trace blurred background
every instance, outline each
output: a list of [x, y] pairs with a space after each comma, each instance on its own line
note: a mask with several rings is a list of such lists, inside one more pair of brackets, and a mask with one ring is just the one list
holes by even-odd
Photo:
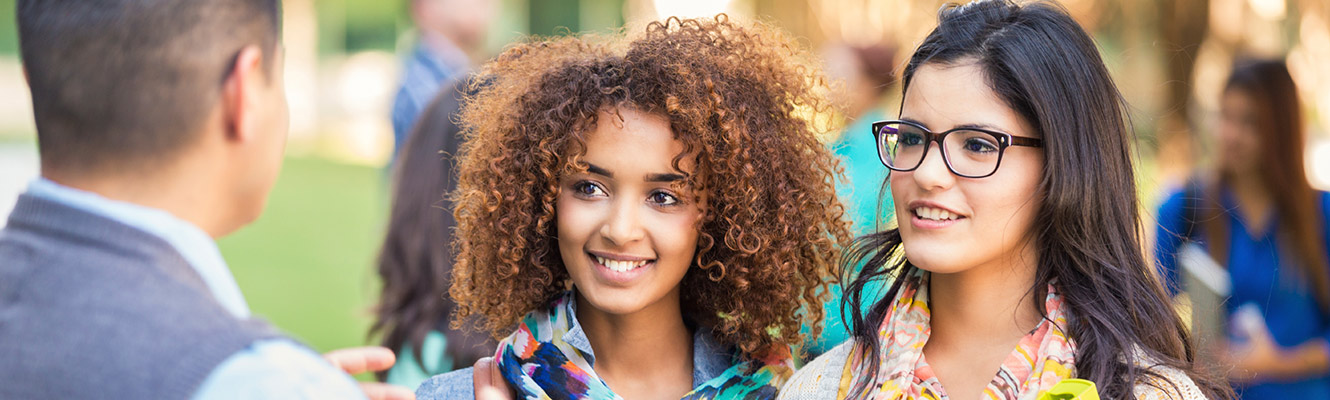
[[[394, 153], [393, 102], [419, 38], [416, 21], [423, 21], [411, 0], [285, 0], [286, 79], [291, 109], [291, 130], [286, 163], [264, 215], [254, 224], [220, 241], [220, 246], [253, 310], [321, 351], [373, 342], [366, 335], [379, 285], [373, 267], [384, 229], [388, 205], [389, 165]], [[1093, 35], [1131, 106], [1141, 162], [1139, 174], [1146, 215], [1151, 215], [1162, 191], [1181, 184], [1197, 157], [1209, 143], [1221, 87], [1235, 56], [1255, 56], [1285, 59], [1299, 88], [1308, 127], [1307, 168], [1314, 187], [1330, 189], [1330, 66], [1330, 0], [1067, 0], [1062, 2]], [[551, 35], [639, 26], [663, 16], [703, 16], [725, 11], [735, 18], [764, 20], [782, 27], [826, 58], [828, 73], [845, 79], [848, 90], [864, 84], [851, 76], [855, 57], [843, 57], [837, 49], [887, 48], [886, 64], [898, 68], [916, 43], [935, 25], [938, 0], [468, 0], [452, 23], [466, 23], [475, 31], [456, 58], [475, 66], [526, 35]], [[0, 215], [6, 215], [17, 195], [38, 172], [31, 108], [18, 53], [14, 0], [0, 0]], [[899, 89], [892, 87], [866, 103], [871, 112], [892, 116]]]

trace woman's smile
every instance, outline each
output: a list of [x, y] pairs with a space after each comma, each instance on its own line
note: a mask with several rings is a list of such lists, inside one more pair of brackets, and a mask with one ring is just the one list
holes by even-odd
[[598, 277], [602, 280], [614, 284], [628, 284], [638, 278], [646, 275], [655, 264], [655, 258], [628, 256], [596, 251], [588, 251], [587, 253]]
[[911, 219], [911, 223], [916, 229], [926, 230], [943, 229], [954, 225], [969, 217], [935, 202], [916, 200], [908, 203], [907, 208], [910, 212]]

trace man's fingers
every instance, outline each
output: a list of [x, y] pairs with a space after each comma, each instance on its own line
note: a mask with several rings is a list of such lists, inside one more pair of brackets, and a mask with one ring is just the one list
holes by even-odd
[[478, 360], [473, 367], [473, 381], [475, 398], [478, 400], [508, 400], [513, 398], [509, 389], [500, 374], [497, 366], [492, 357], [486, 357]]
[[416, 398], [413, 392], [403, 387], [383, 383], [371, 382], [359, 384], [368, 399], [373, 400], [413, 400]]
[[476, 361], [476, 362], [473, 366], [473, 382], [477, 389], [481, 388], [483, 386], [493, 385], [493, 380], [496, 374], [495, 371], [495, 364], [492, 357], [483, 357]]
[[490, 382], [495, 387], [504, 389], [504, 393], [509, 393], [506, 381], [503, 378], [499, 370], [497, 363], [490, 357], [487, 367], [490, 372]]
[[513, 399], [509, 392], [501, 388], [490, 386], [485, 386], [487, 387], [481, 388], [474, 393], [477, 400], [509, 400]]
[[352, 375], [368, 372], [382, 371], [390, 368], [395, 362], [395, 354], [387, 348], [376, 346], [366, 346], [334, 350], [323, 355], [326, 360], [338, 368]]

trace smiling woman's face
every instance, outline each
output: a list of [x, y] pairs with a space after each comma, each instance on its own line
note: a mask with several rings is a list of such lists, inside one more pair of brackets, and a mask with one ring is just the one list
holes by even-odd
[[[950, 173], [934, 142], [918, 169], [908, 172], [892, 171], [890, 182], [906, 256], [915, 266], [936, 273], [956, 273], [1012, 260], [1014, 256], [1033, 256], [1033, 246], [1028, 246], [1035, 213], [1040, 204], [1037, 189], [1043, 165], [1042, 149], [1032, 147], [1014, 146], [1006, 148], [996, 173], [984, 178], [963, 178]], [[980, 67], [970, 61], [947, 65], [926, 64], [918, 69], [903, 99], [901, 119], [917, 122], [935, 133], [962, 126], [980, 127], [1023, 137], [1040, 138], [1032, 127], [991, 90]]]
[[692, 160], [684, 159], [678, 172], [672, 165], [674, 158], [683, 152], [683, 144], [674, 138], [668, 120], [663, 116], [622, 108], [616, 113], [610, 110], [600, 112], [596, 128], [586, 138], [586, 153], [581, 159], [589, 171], [563, 177], [556, 207], [559, 249], [564, 263], [579, 294], [591, 305], [601, 311], [618, 315], [629, 314], [666, 301], [678, 302], [678, 286], [692, 262], [698, 239], [696, 224], [703, 212], [691, 194], [674, 187], [692, 168]]

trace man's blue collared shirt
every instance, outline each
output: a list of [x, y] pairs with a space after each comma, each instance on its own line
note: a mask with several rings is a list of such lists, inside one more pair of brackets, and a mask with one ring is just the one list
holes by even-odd
[[[214, 369], [195, 394], [195, 400], [248, 399], [365, 399], [353, 380], [321, 359], [319, 355], [287, 339], [270, 339], [256, 342], [225, 360]], [[164, 211], [120, 201], [111, 200], [96, 194], [63, 186], [44, 178], [38, 178], [29, 185], [27, 194], [63, 204], [120, 222], [162, 238], [176, 250], [200, 276], [216, 301], [237, 318], [249, 318], [250, 312], [242, 294], [212, 238], [197, 227]]]

